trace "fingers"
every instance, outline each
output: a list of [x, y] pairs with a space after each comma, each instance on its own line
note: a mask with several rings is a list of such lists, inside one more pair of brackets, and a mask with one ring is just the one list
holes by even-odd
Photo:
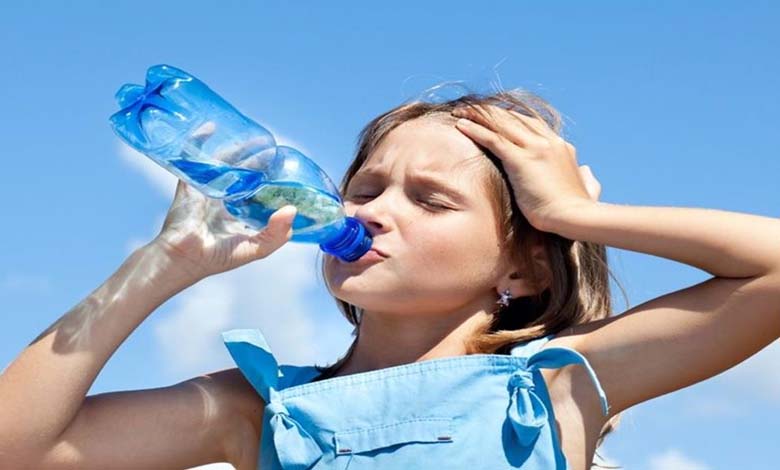
[[297, 214], [297, 208], [292, 205], [286, 205], [274, 212], [269, 219], [265, 228], [259, 232], [256, 236], [262, 242], [269, 242], [273, 244], [280, 241], [285, 242], [291, 237], [293, 229], [292, 228], [293, 222]]
[[521, 146], [527, 146], [531, 140], [541, 138], [549, 138], [553, 135], [558, 136], [544, 122], [539, 119], [527, 116], [513, 110], [508, 110], [498, 106], [484, 105], [460, 106], [451, 111], [453, 116], [467, 118], [497, 133], [504, 135], [511, 141]]
[[252, 255], [254, 259], [261, 259], [267, 257], [289, 241], [293, 233], [292, 224], [298, 209], [293, 206], [288, 205], [278, 210], [271, 215], [265, 228], [253, 237], [254, 246]]
[[180, 178], [178, 180], [176, 190], [174, 196], [174, 201], [194, 200], [204, 200], [208, 199], [205, 195], [186, 182], [186, 181]]
[[216, 129], [216, 124], [212, 121], [207, 121], [195, 130], [192, 135], [192, 142], [196, 147], [200, 149], [208, 138], [213, 134]]
[[211, 121], [207, 121], [196, 129], [182, 145], [182, 153], [189, 156], [189, 158], [200, 159], [203, 146], [216, 129], [215, 123]]
[[[264, 136], [259, 136], [228, 146], [220, 145], [218, 150], [211, 157], [211, 159], [224, 162], [230, 164], [239, 162], [256, 151], [261, 148], [266, 148], [270, 145], [268, 138]], [[216, 124], [212, 121], [207, 121], [195, 130], [191, 136], [191, 143], [197, 150], [201, 150], [207, 140], [213, 135], [216, 130]]]
[[252, 138], [230, 147], [222, 149], [214, 155], [213, 159], [229, 163], [237, 163], [261, 149], [268, 147], [268, 139], [262, 136]]
[[186, 182], [182, 179], [178, 179], [173, 199], [173, 201], [178, 201], [185, 197], [188, 192], [189, 188]]
[[548, 126], [542, 119], [527, 116], [513, 110], [508, 110], [498, 106], [488, 105], [476, 105], [472, 106], [459, 106], [452, 111], [452, 116], [461, 117], [456, 124], [458, 128], [475, 141], [491, 150], [496, 156], [505, 161], [508, 154], [504, 152], [524, 150], [529, 156], [553, 153], [567, 155], [576, 163], [576, 149]]
[[500, 134], [489, 129], [482, 125], [468, 119], [461, 118], [456, 122], [456, 126], [470, 138], [479, 144], [488, 149], [497, 157], [505, 163], [510, 163], [503, 158], [511, 153], [511, 151], [517, 151], [521, 149]]

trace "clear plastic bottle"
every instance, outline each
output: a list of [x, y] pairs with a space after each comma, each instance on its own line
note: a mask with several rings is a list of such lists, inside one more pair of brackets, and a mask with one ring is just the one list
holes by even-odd
[[357, 219], [345, 216], [342, 200], [336, 187], [318, 165], [294, 148], [278, 145], [269, 131], [242, 114], [194, 76], [174, 67], [162, 64], [147, 69], [145, 86], [125, 83], [115, 95], [121, 110], [109, 117], [113, 130], [122, 140], [207, 196], [221, 200], [229, 213], [249, 226], [259, 230], [267, 225], [268, 219], [275, 210], [290, 204], [297, 208], [291, 241], [317, 243], [323, 251], [348, 262], [355, 261], [371, 248], [372, 236]]

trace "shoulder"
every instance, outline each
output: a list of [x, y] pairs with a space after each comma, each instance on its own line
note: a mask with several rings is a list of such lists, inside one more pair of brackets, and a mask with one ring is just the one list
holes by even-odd
[[249, 418], [261, 414], [266, 403], [249, 382], [239, 368], [231, 368], [214, 372], [198, 377], [198, 381], [205, 386], [205, 391], [209, 392], [216, 405], [223, 406], [236, 415]]
[[580, 345], [580, 340], [581, 336], [577, 333], [578, 331], [577, 326], [572, 326], [558, 333], [549, 336], [549, 340], [543, 345], [542, 349], [558, 347], [562, 347], [577, 350]]
[[[597, 390], [594, 386], [593, 379], [584, 367], [577, 365], [570, 365], [556, 369], [546, 369], [542, 371], [554, 409], [555, 416], [561, 426], [574, 426], [584, 430], [584, 440], [594, 444], [609, 417], [604, 415]], [[578, 333], [578, 328], [575, 326], [559, 333], [546, 342], [542, 349], [555, 348], [571, 349], [587, 357], [583, 349], [581, 341], [582, 337]]]
[[[201, 387], [204, 398], [204, 407], [210, 407], [217, 418], [229, 455], [245, 452], [246, 446], [257, 446], [262, 430], [262, 419], [265, 403], [238, 368], [232, 368], [214, 372], [200, 376], [192, 380], [195, 385]], [[242, 459], [231, 459], [231, 462]]]

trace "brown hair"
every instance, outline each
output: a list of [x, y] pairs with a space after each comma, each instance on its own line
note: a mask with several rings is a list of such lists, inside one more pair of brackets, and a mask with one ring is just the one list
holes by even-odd
[[[481, 353], [506, 354], [517, 343], [560, 332], [571, 326], [605, 318], [612, 314], [609, 281], [611, 274], [607, 261], [606, 246], [593, 243], [570, 240], [553, 233], [539, 231], [530, 224], [518, 207], [512, 195], [511, 186], [499, 159], [486, 148], [480, 147], [487, 158], [479, 157], [485, 161], [489, 161], [484, 182], [499, 223], [505, 249], [521, 265], [527, 267], [529, 279], [541, 289], [535, 295], [513, 299], [507, 307], [493, 312], [492, 319], [479, 330], [470, 341], [468, 354]], [[359, 134], [355, 156], [342, 179], [339, 190], [344, 194], [352, 178], [387, 134], [403, 123], [423, 117], [449, 119], [451, 110], [458, 106], [496, 105], [543, 121], [558, 134], [562, 135], [562, 123], [559, 113], [543, 99], [532, 92], [516, 89], [484, 95], [472, 92], [439, 103], [415, 100], [398, 106], [380, 115], [368, 123]], [[362, 309], [333, 296], [339, 309], [349, 322], [355, 327], [352, 334], [355, 339], [343, 357], [328, 367], [315, 366], [321, 373], [317, 380], [332, 376], [351, 355], [357, 342]], [[533, 244], [542, 244], [549, 263], [551, 280], [537, 270], [530, 249]], [[603, 427], [596, 446], [601, 445], [605, 436], [616, 427], [620, 415], [615, 415]], [[625, 299], [625, 291], [618, 281], [612, 276], [623, 293]], [[325, 280], [324, 264], [320, 270]], [[325, 279], [329, 293], [333, 294]]]

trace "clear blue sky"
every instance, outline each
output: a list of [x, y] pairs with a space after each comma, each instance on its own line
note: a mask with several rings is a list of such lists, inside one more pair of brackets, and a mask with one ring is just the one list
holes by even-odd
[[[0, 189], [4, 218], [0, 249], [0, 296], [4, 326], [0, 331], [0, 367], [9, 363], [36, 335], [105, 281], [135, 247], [156, 235], [172, 197], [175, 181], [144, 158], [123, 148], [110, 129], [107, 118], [117, 109], [112, 94], [125, 82], [141, 82], [147, 66], [165, 62], [192, 72], [247, 114], [306, 152], [338, 182], [350, 159], [358, 130], [371, 118], [441, 80], [466, 80], [478, 85], [499, 79], [505, 88], [522, 87], [541, 94], [566, 116], [566, 137], [577, 147], [580, 164], [589, 164], [603, 185], [602, 200], [621, 204], [707, 207], [778, 217], [778, 149], [780, 8], [776, 2], [548, 2], [543, 6], [532, 2], [285, 2], [84, 1], [78, 2], [7, 2], [0, 6], [0, 100], [5, 114], [0, 127], [5, 177]], [[161, 386], [232, 365], [218, 333], [229, 328], [261, 327], [283, 362], [324, 363], [337, 358], [348, 344], [350, 331], [315, 272], [315, 247], [290, 243], [269, 259], [204, 281], [170, 300], [141, 325], [110, 360], [89, 393]], [[628, 469], [774, 469], [780, 411], [780, 348], [776, 344], [721, 376], [629, 409], [619, 430], [606, 441], [605, 454]], [[613, 270], [627, 289], [631, 306], [707, 279], [707, 272], [654, 256], [609, 249]], [[617, 288], [613, 300], [619, 312], [627, 308]]]

